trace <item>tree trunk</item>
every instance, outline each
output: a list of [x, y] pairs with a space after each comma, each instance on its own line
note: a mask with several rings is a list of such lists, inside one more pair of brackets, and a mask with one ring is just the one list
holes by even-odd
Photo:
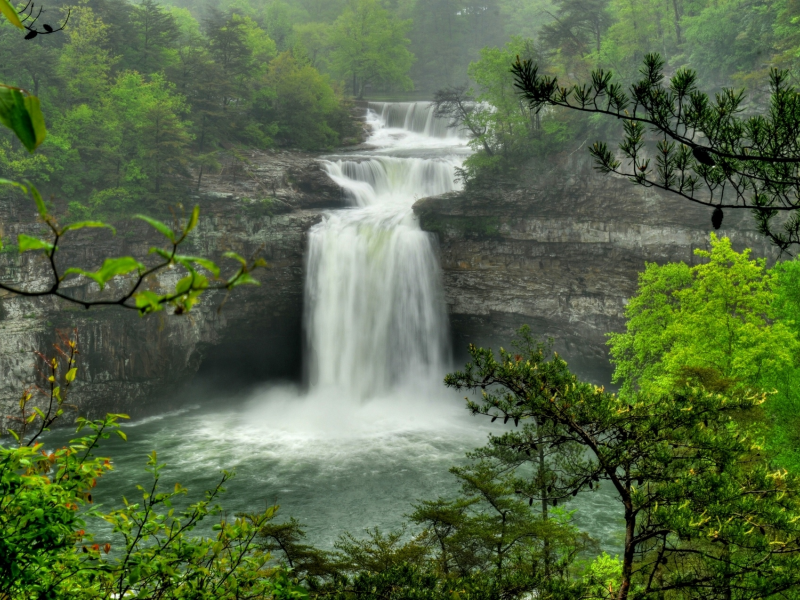
[[[537, 438], [539, 469], [539, 474], [541, 502], [542, 518], [545, 522], [548, 518], [547, 484], [545, 480], [545, 455], [541, 427], [540, 425], [537, 429]], [[549, 539], [546, 537], [544, 540], [544, 563], [545, 575], [549, 580], [550, 574], [550, 558], [551, 552]]]
[[680, 20], [681, 16], [679, 7], [678, 0], [672, 0], [673, 7], [675, 20], [675, 27], [677, 44], [683, 44], [682, 36], [682, 32], [680, 24]]
[[623, 556], [622, 573], [622, 578], [620, 588], [617, 597], [618, 600], [627, 600], [630, 588], [635, 547], [633, 541], [635, 533], [636, 518], [634, 513], [630, 495], [630, 489], [627, 485], [628, 496], [622, 500], [625, 508], [625, 519], [626, 523], [625, 536], [625, 544]]

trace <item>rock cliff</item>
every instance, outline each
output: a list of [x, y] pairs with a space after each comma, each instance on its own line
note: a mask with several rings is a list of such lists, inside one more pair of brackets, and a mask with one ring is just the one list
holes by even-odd
[[[636, 289], [638, 275], [647, 262], [696, 261], [693, 250], [708, 247], [711, 210], [678, 198], [633, 185], [625, 179], [597, 174], [581, 151], [570, 156], [528, 165], [514, 183], [479, 186], [458, 193], [420, 200], [414, 208], [423, 228], [437, 234], [457, 358], [461, 359], [469, 342], [497, 347], [508, 343], [515, 330], [527, 323], [538, 337], [554, 337], [556, 347], [579, 373], [606, 384], [610, 378], [605, 333], [623, 330], [625, 304]], [[728, 211], [719, 234], [729, 236], [737, 248], [753, 247], [755, 256], [774, 257], [775, 253], [755, 230], [748, 211]]]
[[[245, 168], [204, 179], [200, 193], [192, 200], [201, 206], [201, 221], [184, 252], [212, 257], [224, 264], [221, 253], [230, 249], [246, 256], [259, 252], [270, 264], [270, 269], [259, 273], [262, 286], [237, 288], [219, 312], [224, 295], [211, 293], [190, 315], [178, 317], [159, 314], [142, 319], [134, 312], [115, 308], [86, 310], [53, 298], [27, 299], [0, 293], [0, 415], [13, 413], [22, 390], [36, 382], [34, 350], [47, 351], [60, 331], [78, 328], [81, 374], [74, 398], [79, 400], [81, 410], [94, 417], [108, 410], [143, 415], [193, 377], [202, 364], [204, 374], [227, 374], [232, 383], [278, 377], [298, 377], [301, 363], [303, 295], [303, 267], [306, 231], [319, 220], [321, 209], [343, 206], [344, 199], [338, 187], [330, 181], [313, 155], [259, 152], [248, 154]], [[163, 244], [163, 238], [140, 220], [119, 223], [116, 237], [104, 230], [77, 234], [63, 243], [59, 264], [96, 270], [104, 257], [123, 255], [146, 257], [150, 247]], [[43, 259], [31, 252], [20, 256], [12, 246], [0, 254], [0, 276], [4, 282], [25, 284], [28, 289], [46, 289], [49, 281]], [[45, 233], [30, 201], [14, 196], [0, 197], [0, 225], [5, 243], [15, 242], [18, 233]], [[71, 290], [77, 295], [99, 293], [84, 283]], [[177, 276], [168, 272], [161, 279]]]
[[[202, 218], [185, 251], [217, 258], [228, 249], [247, 256], [259, 251], [272, 267], [260, 273], [261, 287], [239, 288], [218, 311], [224, 296], [210, 293], [190, 316], [170, 317], [161, 314], [142, 319], [135, 312], [111, 309], [87, 311], [51, 298], [33, 300], [0, 294], [0, 415], [12, 413], [22, 390], [36, 382], [34, 350], [47, 350], [61, 330], [79, 329], [82, 373], [77, 394], [82, 412], [94, 417], [108, 410], [140, 415], [163, 409], [163, 398], [172, 395], [199, 372], [219, 382], [235, 384], [272, 378], [299, 378], [302, 362], [303, 271], [307, 232], [319, 219], [322, 210], [346, 205], [341, 191], [326, 175], [313, 155], [265, 152], [248, 154], [245, 168], [206, 178], [194, 201], [201, 205]], [[424, 229], [437, 234], [457, 360], [463, 359], [467, 343], [505, 345], [518, 327], [528, 323], [540, 337], [550, 336], [578, 373], [604, 383], [610, 375], [604, 334], [624, 328], [624, 306], [636, 288], [637, 277], [645, 262], [694, 261], [693, 249], [708, 246], [710, 211], [674, 197], [637, 187], [622, 179], [597, 175], [580, 152], [545, 163], [531, 164], [513, 181], [474, 186], [463, 192], [420, 200], [414, 208]], [[61, 264], [96, 269], [103, 257], [129, 254], [141, 257], [163, 240], [143, 222], [124, 222], [115, 237], [104, 231], [79, 234], [62, 244]], [[0, 276], [4, 282], [25, 283], [31, 289], [45, 289], [48, 283], [45, 266], [35, 254], [18, 255], [12, 247], [0, 253]], [[14, 196], [0, 197], [0, 232], [8, 245], [20, 233], [37, 234], [43, 227], [29, 202]], [[731, 237], [736, 248], [752, 247], [756, 256], [774, 258], [775, 253], [755, 231], [748, 213], [728, 213], [720, 233]], [[84, 283], [73, 290], [76, 295], [98, 293]]]

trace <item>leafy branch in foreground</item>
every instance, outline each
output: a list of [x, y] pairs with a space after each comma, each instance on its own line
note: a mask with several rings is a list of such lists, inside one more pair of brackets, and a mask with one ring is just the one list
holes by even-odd
[[[240, 600], [254, 599], [300, 600], [308, 596], [285, 569], [271, 565], [271, 556], [259, 541], [260, 532], [274, 517], [278, 507], [268, 507], [264, 512], [227, 518], [216, 503], [231, 475], [224, 471], [217, 485], [199, 501], [185, 502], [188, 490], [179, 484], [165, 492], [161, 483], [163, 466], [152, 452], [145, 470], [153, 477], [148, 485], [136, 487], [141, 496], [136, 502], [123, 498], [121, 507], [106, 513], [94, 503], [93, 494], [97, 481], [114, 468], [110, 459], [95, 455], [101, 443], [113, 433], [127, 439], [118, 422], [128, 416], [111, 414], [98, 421], [77, 418], [78, 432], [86, 431], [63, 447], [47, 451], [39, 436], [61, 417], [64, 392], [59, 394], [58, 410], [34, 411], [14, 435], [18, 447], [0, 445], [0, 598], [7, 600], [153, 599]], [[63, 338], [68, 349], [57, 348], [56, 356], [42, 357], [55, 381], [65, 368], [66, 386], [76, 378], [77, 335]], [[110, 524], [113, 531], [100, 539], [86, 530], [101, 519]], [[219, 518], [208, 537], [194, 532], [214, 516]], [[28, 437], [24, 429], [33, 423], [37, 430]]]
[[605, 143], [596, 142], [590, 150], [601, 172], [621, 175], [640, 185], [669, 191], [695, 203], [714, 208], [712, 224], [717, 229], [721, 226], [725, 209], [751, 209], [761, 233], [783, 252], [800, 243], [800, 114], [800, 95], [788, 82], [789, 74], [775, 69], [770, 74], [771, 101], [765, 114], [744, 115], [744, 92], [725, 89], [712, 99], [697, 89], [697, 76], [692, 70], [680, 69], [665, 85], [664, 62], [658, 54], [648, 54], [641, 72], [643, 78], [626, 90], [613, 80], [613, 74], [600, 69], [592, 73], [592, 83], [561, 87], [557, 78], [539, 74], [539, 67], [530, 60], [518, 60], [511, 66], [517, 88], [533, 110], [539, 111], [546, 106], [556, 106], [584, 112], [608, 115], [623, 121], [624, 136], [618, 147], [625, 161], [618, 160]]
[[[106, 259], [98, 271], [90, 271], [73, 267], [61, 271], [55, 262], [60, 243], [68, 233], [87, 228], [106, 228], [116, 233], [112, 226], [100, 221], [86, 221], [60, 226], [54, 216], [49, 213], [41, 195], [33, 185], [0, 179], [0, 185], [14, 186], [33, 199], [41, 218], [53, 235], [50, 241], [22, 234], [18, 236], [19, 253], [30, 251], [41, 252], [47, 260], [53, 281], [48, 288], [37, 291], [18, 288], [0, 282], [0, 289], [22, 296], [31, 297], [55, 296], [88, 309], [94, 306], [118, 306], [139, 311], [143, 315], [162, 310], [169, 305], [173, 306], [177, 315], [189, 312], [204, 292], [224, 290], [229, 292], [239, 285], [260, 283], [251, 275], [254, 270], [267, 267], [267, 262], [255, 256], [249, 260], [233, 252], [227, 252], [222, 255], [239, 263], [235, 272], [226, 279], [221, 278], [221, 268], [208, 258], [178, 254], [178, 249], [199, 222], [199, 205], [195, 207], [184, 225], [177, 224], [173, 229], [162, 222], [143, 215], [135, 217], [146, 222], [168, 239], [168, 249], [151, 248], [149, 253], [160, 257], [160, 261], [150, 267], [130, 256]], [[85, 277], [97, 283], [102, 291], [111, 280], [118, 277], [129, 276], [131, 280], [128, 290], [120, 295], [109, 299], [85, 300], [66, 293], [63, 288], [65, 283], [75, 281], [70, 276]], [[146, 279], [174, 265], [182, 267], [188, 275], [178, 281], [174, 289], [163, 295], [141, 287]], [[212, 283], [207, 276], [199, 272], [202, 267], [217, 283]]]
[[[64, 414], [64, 406], [76, 410], [74, 405], [66, 404], [67, 395], [76, 378], [77, 370], [78, 342], [77, 329], [67, 334], [58, 331], [60, 341], [54, 345], [55, 356], [49, 357], [37, 350], [36, 355], [41, 365], [38, 370], [44, 385], [36, 385], [24, 391], [19, 401], [20, 417], [6, 416], [9, 421], [18, 425], [17, 429], [9, 428], [10, 433], [19, 442], [26, 439], [26, 444], [30, 446]], [[47, 398], [47, 406], [46, 410], [34, 405], [32, 409], [27, 408], [34, 398], [34, 391]], [[33, 431], [28, 439], [28, 431], [32, 426]]]

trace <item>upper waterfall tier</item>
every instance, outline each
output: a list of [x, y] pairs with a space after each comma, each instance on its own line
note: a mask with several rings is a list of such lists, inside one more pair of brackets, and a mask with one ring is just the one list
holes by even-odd
[[460, 159], [449, 157], [436, 159], [402, 158], [387, 156], [375, 156], [358, 161], [354, 160], [342, 160], [326, 163], [325, 167], [330, 177], [339, 184], [355, 205], [361, 207], [382, 205], [387, 207], [408, 208], [417, 200], [421, 198], [440, 195], [460, 188], [460, 184], [456, 181], [457, 169], [461, 163]]
[[436, 118], [435, 113], [435, 107], [433, 103], [419, 102], [397, 103], [372, 103], [368, 106], [379, 118], [383, 126], [387, 128], [401, 129], [421, 134], [428, 137], [441, 138], [460, 138], [460, 129], [449, 127], [448, 119]]

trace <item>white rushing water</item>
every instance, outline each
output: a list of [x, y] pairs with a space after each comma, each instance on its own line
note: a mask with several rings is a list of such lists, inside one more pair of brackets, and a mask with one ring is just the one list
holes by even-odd
[[[332, 159], [325, 164], [330, 177], [342, 187], [354, 208], [330, 212], [310, 233], [306, 289], [306, 318], [309, 378], [312, 389], [333, 387], [363, 399], [386, 392], [405, 382], [430, 382], [440, 379], [446, 368], [449, 354], [447, 320], [434, 237], [420, 229], [411, 209], [416, 200], [457, 190], [456, 169], [462, 162], [465, 142], [440, 119], [434, 118], [431, 104], [370, 104], [369, 120], [374, 132], [367, 144], [375, 148], [367, 153]], [[407, 156], [419, 146], [419, 156]], [[401, 150], [402, 156], [392, 156], [392, 150]]]
[[[368, 120], [373, 129], [368, 150], [329, 158], [325, 167], [351, 198], [351, 209], [332, 211], [311, 231], [308, 257], [306, 319], [310, 387], [272, 383], [251, 391], [244, 400], [202, 390], [197, 395], [206, 405], [160, 415], [128, 426], [128, 442], [114, 438], [103, 443], [103, 452], [113, 457], [116, 469], [99, 482], [94, 498], [106, 507], [119, 506], [120, 496], [135, 497], [137, 484], [148, 484], [143, 468], [147, 454], [154, 450], [169, 467], [162, 473], [167, 489], [177, 480], [187, 487], [195, 500], [216, 484], [221, 469], [237, 472], [221, 502], [228, 513], [251, 512], [280, 503], [279, 519], [298, 518], [308, 530], [307, 542], [330, 550], [337, 537], [348, 530], [359, 537], [365, 528], [378, 527], [386, 531], [400, 527], [414, 502], [456, 494], [457, 481], [447, 473], [451, 466], [465, 463], [464, 452], [484, 444], [488, 433], [502, 434], [504, 425], [468, 416], [461, 394], [443, 388], [442, 377], [449, 368], [447, 321], [434, 239], [419, 228], [411, 207], [418, 198], [456, 189], [455, 170], [468, 152], [465, 142], [435, 119], [428, 104], [371, 105]], [[612, 496], [580, 496], [571, 506], [579, 509], [577, 521], [603, 540], [614, 540], [619, 531]], [[48, 443], [58, 448], [67, 438], [68, 432], [49, 435]], [[111, 532], [99, 525], [99, 540]]]

